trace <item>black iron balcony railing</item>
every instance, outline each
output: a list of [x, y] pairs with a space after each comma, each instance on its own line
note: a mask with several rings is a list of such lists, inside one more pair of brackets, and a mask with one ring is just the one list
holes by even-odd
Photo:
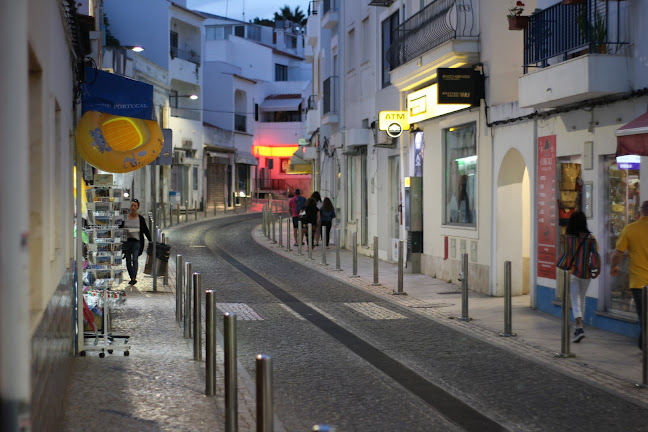
[[307, 101], [307, 112], [313, 110], [317, 110], [318, 108], [317, 100], [317, 96], [315, 95], [310, 95]]
[[336, 113], [338, 112], [338, 76], [332, 76], [323, 81], [323, 109], [322, 114], [324, 115]]
[[386, 54], [387, 58], [392, 70], [416, 58], [449, 40], [460, 38], [475, 38], [479, 37], [478, 20], [471, 0], [435, 0], [419, 12], [401, 24], [395, 31], [396, 35]]
[[326, 15], [329, 11], [338, 11], [339, 9], [339, 0], [323, 0], [322, 3], [322, 15]]
[[201, 59], [200, 54], [192, 50], [188, 51], [179, 49], [178, 47], [171, 46], [170, 54], [172, 58], [179, 58], [199, 65]]
[[234, 116], [234, 127], [235, 131], [242, 132], [247, 132], [246, 125], [246, 115], [236, 114]]
[[530, 16], [528, 26], [524, 31], [524, 73], [527, 73], [529, 68], [543, 68], [579, 55], [589, 53], [605, 54], [618, 52], [620, 46], [629, 43], [622, 40], [626, 38], [622, 28], [623, 16], [625, 12], [625, 2], [593, 0], [587, 0], [583, 3], [566, 5], [559, 3]]
[[176, 117], [200, 121], [200, 111], [196, 109], [180, 108], [175, 107], [171, 107], [171, 116]]

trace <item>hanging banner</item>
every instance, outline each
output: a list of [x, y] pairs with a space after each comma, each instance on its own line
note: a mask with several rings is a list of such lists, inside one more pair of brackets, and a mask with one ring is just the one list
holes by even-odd
[[537, 276], [550, 279], [556, 279], [556, 248], [557, 226], [556, 167], [556, 135], [538, 137], [537, 196], [537, 213], [536, 217], [537, 223]]
[[143, 82], [137, 81], [118, 75], [103, 71], [90, 67], [86, 67], [86, 79], [82, 87], [82, 113], [90, 111], [96, 111], [119, 116], [135, 118], [146, 120], [155, 120], [153, 101], [153, 86]]

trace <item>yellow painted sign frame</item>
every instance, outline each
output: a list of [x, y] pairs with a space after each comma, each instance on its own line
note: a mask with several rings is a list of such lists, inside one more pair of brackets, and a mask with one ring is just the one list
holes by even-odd
[[387, 131], [391, 124], [396, 123], [400, 125], [403, 130], [409, 130], [410, 128], [409, 116], [407, 111], [380, 111], [379, 114], [379, 130]]

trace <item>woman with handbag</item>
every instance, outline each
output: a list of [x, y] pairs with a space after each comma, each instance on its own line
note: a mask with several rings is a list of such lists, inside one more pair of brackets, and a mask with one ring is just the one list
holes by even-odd
[[575, 327], [573, 342], [578, 344], [585, 336], [582, 325], [585, 306], [586, 293], [591, 279], [595, 279], [600, 274], [600, 258], [597, 241], [588, 229], [586, 217], [583, 212], [577, 211], [570, 216], [563, 242], [563, 251], [556, 264], [558, 268], [570, 272], [570, 295]]

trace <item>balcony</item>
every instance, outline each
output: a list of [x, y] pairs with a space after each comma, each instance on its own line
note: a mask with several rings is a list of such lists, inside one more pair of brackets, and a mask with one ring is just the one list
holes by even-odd
[[309, 15], [306, 27], [306, 33], [307, 45], [310, 45], [312, 47], [316, 46], [319, 38], [320, 30], [320, 18], [318, 14]]
[[322, 15], [321, 24], [322, 28], [329, 29], [333, 29], [338, 25], [339, 19], [339, 0], [322, 0]]
[[180, 49], [177, 47], [171, 46], [170, 55], [172, 59], [179, 58], [190, 62], [195, 64], [200, 65], [201, 61], [201, 58], [199, 53], [192, 50], [188, 50], [190, 51]]
[[479, 3], [468, 0], [436, 0], [397, 27], [394, 39], [386, 54], [391, 70], [391, 83], [401, 91], [411, 90], [433, 80], [439, 67], [459, 67], [479, 62]]
[[338, 100], [339, 96], [338, 85], [338, 76], [332, 76], [323, 81], [322, 106], [322, 124], [334, 123], [338, 123]]
[[182, 108], [171, 107], [171, 117], [175, 117], [199, 121], [201, 120], [200, 109]]
[[552, 108], [630, 90], [627, 61], [625, 54], [628, 39], [620, 24], [626, 21], [626, 2], [603, 2], [596, 0], [588, 0], [582, 4], [567, 5], [557, 4], [531, 16], [527, 27], [524, 31], [524, 76], [519, 79], [519, 101], [521, 107]]

